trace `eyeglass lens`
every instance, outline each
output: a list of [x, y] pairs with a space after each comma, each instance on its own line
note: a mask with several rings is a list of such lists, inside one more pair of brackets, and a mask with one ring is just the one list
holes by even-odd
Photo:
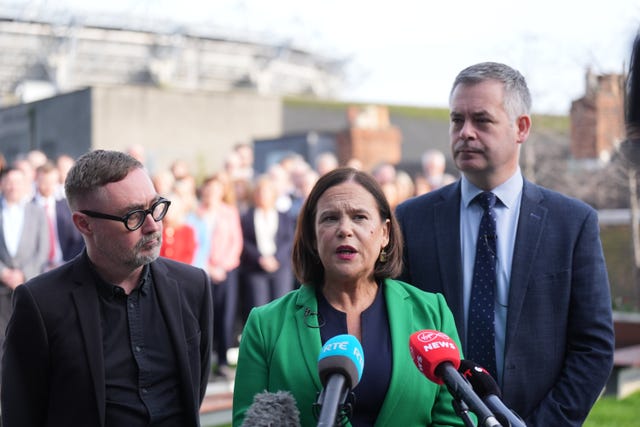
[[162, 200], [157, 202], [148, 210], [137, 210], [129, 213], [126, 218], [126, 227], [131, 230], [134, 230], [140, 227], [145, 222], [146, 216], [150, 213], [153, 219], [157, 222], [162, 220], [166, 214], [168, 210], [170, 203], [168, 200]]

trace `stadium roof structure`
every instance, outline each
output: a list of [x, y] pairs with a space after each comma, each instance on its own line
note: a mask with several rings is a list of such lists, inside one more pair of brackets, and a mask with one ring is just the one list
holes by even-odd
[[248, 90], [267, 95], [291, 96], [302, 95], [329, 99], [337, 96], [344, 85], [346, 59], [329, 58], [300, 47], [289, 41], [284, 42], [237, 31], [192, 25], [188, 26], [174, 23], [108, 19], [103, 16], [80, 18], [76, 16], [37, 18], [7, 14], [0, 17], [0, 105], [27, 102], [85, 87], [100, 85], [150, 85], [166, 88], [206, 91]]

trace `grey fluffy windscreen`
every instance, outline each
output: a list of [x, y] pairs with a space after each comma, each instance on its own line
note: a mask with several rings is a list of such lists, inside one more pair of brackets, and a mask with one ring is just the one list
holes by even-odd
[[280, 391], [273, 393], [265, 391], [254, 396], [253, 402], [246, 412], [244, 421], [242, 427], [300, 427], [299, 414], [295, 399], [289, 391]]

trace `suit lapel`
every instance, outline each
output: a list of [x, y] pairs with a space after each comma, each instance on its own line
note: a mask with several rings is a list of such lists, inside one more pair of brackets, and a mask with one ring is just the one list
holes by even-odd
[[537, 187], [525, 180], [516, 237], [516, 243], [514, 249], [511, 272], [509, 298], [509, 308], [508, 312], [505, 345], [507, 350], [516, 329], [532, 271], [533, 260], [537, 257], [547, 215], [547, 209], [539, 204], [543, 198], [541, 193]]
[[[397, 412], [407, 400], [406, 393], [411, 393], [412, 391], [405, 380], [406, 373], [411, 369], [415, 369], [412, 364], [409, 354], [409, 338], [414, 329], [413, 312], [407, 309], [406, 299], [410, 297], [401, 287], [390, 284], [387, 279], [385, 286], [385, 297], [390, 327], [392, 352], [392, 368], [390, 384], [375, 425], [394, 425], [397, 417]], [[374, 357], [365, 355], [365, 364], [367, 357]]]
[[315, 290], [312, 286], [303, 285], [299, 290], [296, 302], [297, 309], [295, 314], [297, 334], [298, 334], [299, 352], [302, 356], [309, 377], [313, 379], [314, 384], [318, 391], [323, 388], [318, 376], [318, 357], [322, 348], [319, 328], [313, 326], [317, 326], [318, 316], [318, 310], [317, 301], [315, 297]]
[[463, 296], [461, 291], [462, 285], [460, 243], [460, 181], [455, 185], [447, 188], [447, 191], [442, 193], [442, 201], [434, 205], [434, 230], [437, 248], [438, 264], [441, 268], [443, 293], [459, 327], [459, 334], [461, 338], [467, 335], [464, 330], [464, 309]]
[[105, 384], [102, 334], [100, 316], [99, 300], [96, 288], [93, 284], [94, 280], [89, 269], [86, 253], [77, 258], [72, 279], [80, 284], [71, 294], [77, 311], [87, 359], [91, 376], [93, 381], [100, 423], [104, 426], [105, 414]]
[[181, 298], [177, 281], [170, 276], [165, 265], [158, 261], [150, 263], [154, 284], [154, 288], [157, 294], [160, 308], [166, 320], [166, 325], [174, 350], [180, 374], [180, 381], [182, 385], [182, 394], [185, 398], [184, 402], [194, 402], [198, 401], [198, 396], [193, 396], [192, 378], [186, 346], [181, 343], [186, 343], [186, 337], [184, 332], [181, 305]]

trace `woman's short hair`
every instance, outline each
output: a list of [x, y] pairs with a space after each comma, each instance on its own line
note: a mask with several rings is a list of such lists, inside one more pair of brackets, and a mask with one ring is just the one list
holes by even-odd
[[386, 256], [386, 262], [376, 260], [374, 268], [374, 276], [376, 280], [398, 276], [402, 269], [402, 237], [398, 223], [389, 204], [380, 186], [370, 174], [352, 168], [342, 167], [329, 172], [319, 178], [306, 200], [299, 214], [295, 233], [292, 257], [293, 270], [298, 280], [302, 283], [318, 286], [324, 281], [324, 268], [319, 257], [317, 250], [315, 223], [318, 202], [320, 198], [328, 189], [349, 181], [357, 183], [369, 192], [375, 199], [382, 222], [388, 219], [390, 223], [389, 234], [389, 242], [385, 248]]

